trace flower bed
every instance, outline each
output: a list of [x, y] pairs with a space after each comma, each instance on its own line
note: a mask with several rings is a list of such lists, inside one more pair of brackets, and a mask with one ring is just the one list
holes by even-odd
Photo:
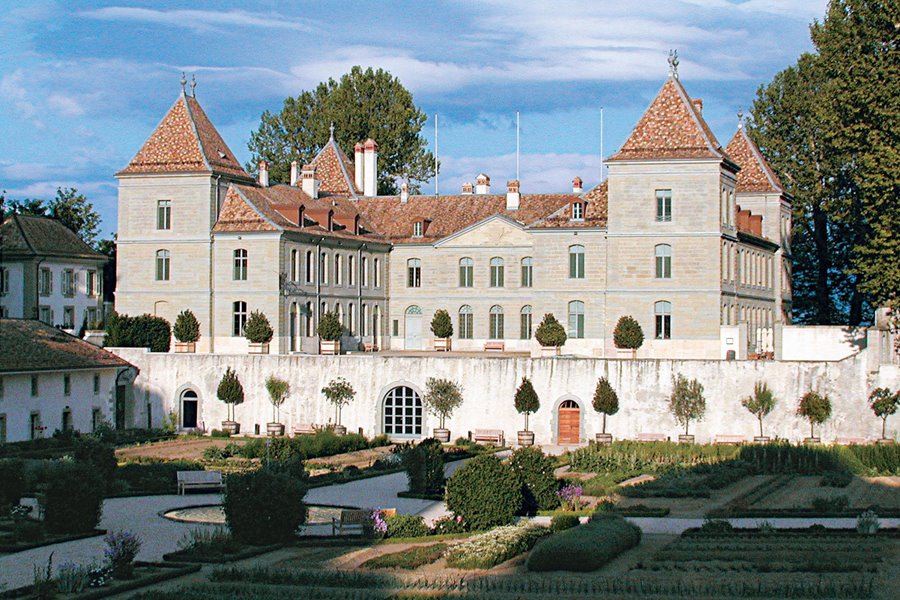
[[627, 522], [621, 516], [598, 514], [587, 524], [556, 533], [536, 546], [528, 558], [527, 565], [528, 571], [554, 571], [558, 570], [577, 571], [593, 571], [599, 568], [626, 550], [638, 545], [641, 539], [641, 530], [636, 526]]
[[489, 569], [531, 549], [540, 539], [550, 534], [551, 530], [545, 527], [528, 523], [524, 523], [519, 525], [499, 527], [476, 536], [452, 548], [446, 553], [447, 565], [454, 568], [471, 569]]

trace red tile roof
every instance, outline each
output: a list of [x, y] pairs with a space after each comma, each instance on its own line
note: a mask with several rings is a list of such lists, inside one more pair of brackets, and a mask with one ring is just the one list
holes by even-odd
[[735, 134], [726, 149], [727, 153], [741, 168], [737, 175], [736, 192], [752, 192], [783, 193], [783, 187], [777, 175], [765, 159], [756, 145], [747, 134], [742, 126]]
[[[606, 227], [607, 223], [608, 197], [608, 182], [604, 181], [579, 198], [585, 204], [583, 221], [571, 221], [572, 210], [571, 203], [532, 226], [536, 228], [554, 228]], [[573, 202], [579, 197], [575, 196]]]
[[170, 173], [174, 172], [211, 173], [251, 180], [251, 176], [244, 170], [194, 97], [182, 93], [133, 159], [119, 174]]
[[332, 194], [355, 195], [363, 192], [356, 188], [354, 180], [354, 165], [332, 137], [313, 160], [311, 164], [316, 165], [316, 178], [320, 180], [319, 192]]
[[0, 318], [0, 338], [6, 348], [16, 350], [0, 352], [0, 373], [91, 368], [132, 367], [134, 366], [112, 353], [39, 321]]

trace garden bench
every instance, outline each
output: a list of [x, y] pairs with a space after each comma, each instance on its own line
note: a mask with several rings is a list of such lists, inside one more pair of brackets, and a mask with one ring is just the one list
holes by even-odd
[[313, 435], [317, 433], [318, 429], [316, 425], [311, 423], [300, 423], [294, 425], [293, 430], [293, 435]]
[[738, 445], [742, 444], [746, 442], [745, 437], [740, 435], [720, 434], [715, 435], [714, 444], [717, 445]]
[[497, 351], [501, 352], [505, 351], [505, 343], [502, 341], [489, 341], [484, 344], [484, 352], [491, 351]]
[[367, 342], [365, 343], [364, 344], [364, 352], [378, 352], [378, 347], [375, 343]]
[[865, 438], [859, 437], [838, 437], [836, 440], [836, 444], [843, 446], [856, 445], [868, 445], [870, 441]]
[[469, 439], [477, 443], [480, 442], [489, 442], [499, 446], [505, 446], [505, 436], [503, 430], [495, 429], [477, 429], [473, 432], [469, 432]]
[[365, 528], [365, 523], [371, 519], [371, 511], [354, 509], [346, 509], [341, 511], [340, 517], [332, 517], [332, 535], [342, 534], [347, 530], [354, 532], [364, 533]]
[[206, 489], [211, 488], [222, 489], [224, 486], [223, 474], [218, 471], [179, 471], [176, 473], [177, 481], [177, 490], [179, 495], [184, 495], [185, 491], [189, 489]]
[[665, 434], [659, 433], [638, 433], [636, 440], [640, 442], [652, 442], [667, 441], [668, 439]]

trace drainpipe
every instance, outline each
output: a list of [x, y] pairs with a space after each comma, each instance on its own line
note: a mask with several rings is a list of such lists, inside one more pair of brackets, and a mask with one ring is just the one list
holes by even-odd
[[[40, 304], [40, 265], [47, 259], [41, 258], [36, 262], [35, 297], [35, 304], [32, 312], [34, 320], [38, 320], [40, 316], [39, 310]], [[53, 323], [49, 324], [53, 326]]]
[[[210, 290], [208, 310], [210, 354], [215, 352], [215, 320], [214, 316], [215, 304], [214, 300], [215, 290], [214, 267], [213, 252], [214, 254], [214, 237], [210, 227], [209, 262], [209, 286]], [[217, 221], [220, 207], [219, 204], [220, 185], [221, 175], [217, 175], [213, 192], [214, 196], [213, 204], [215, 213], [213, 221], [213, 227]]]

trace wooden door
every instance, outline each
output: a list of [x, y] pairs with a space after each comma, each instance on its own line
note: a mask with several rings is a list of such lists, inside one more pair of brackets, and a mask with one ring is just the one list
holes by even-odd
[[558, 444], [564, 445], [569, 444], [578, 444], [580, 441], [580, 409], [574, 401], [566, 400], [560, 406], [558, 410]]

